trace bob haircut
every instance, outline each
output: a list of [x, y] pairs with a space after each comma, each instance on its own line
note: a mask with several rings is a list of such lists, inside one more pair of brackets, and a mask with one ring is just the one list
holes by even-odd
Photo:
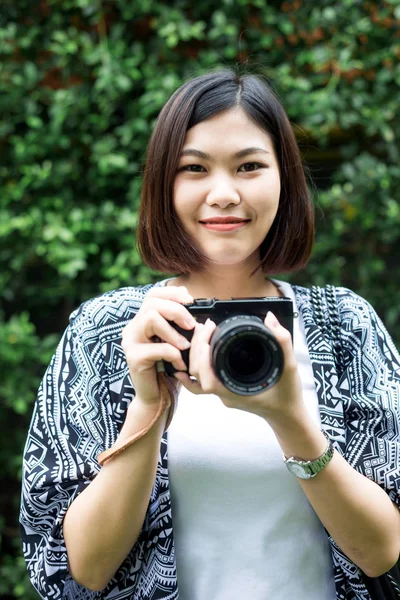
[[138, 248], [144, 262], [155, 271], [178, 274], [187, 274], [204, 270], [209, 263], [209, 259], [201, 252], [176, 215], [173, 202], [173, 185], [187, 131], [192, 127], [224, 111], [240, 107], [256, 125], [267, 132], [271, 138], [278, 162], [281, 179], [281, 192], [277, 214], [271, 227], [260, 247], [260, 263], [252, 274], [260, 269], [269, 275], [297, 270], [307, 265], [314, 239], [314, 212], [298, 146], [287, 115], [269, 84], [260, 76], [251, 74], [239, 75], [230, 70], [221, 70], [196, 77], [183, 84], [172, 96], [161, 110], [148, 146], [142, 189], [138, 228]]

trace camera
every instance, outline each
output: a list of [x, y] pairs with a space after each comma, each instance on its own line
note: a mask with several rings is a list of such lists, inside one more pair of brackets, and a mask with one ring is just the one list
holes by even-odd
[[[265, 326], [264, 320], [268, 311], [272, 311], [283, 327], [289, 331], [293, 340], [293, 304], [291, 298], [271, 297], [255, 297], [251, 298], [232, 298], [228, 301], [209, 298], [197, 298], [193, 303], [184, 305], [191, 314], [198, 322], [203, 323], [209, 318], [217, 324], [210, 341], [211, 363], [216, 375], [226, 388], [239, 395], [256, 395], [273, 386], [279, 379], [283, 370], [283, 352], [273, 333]], [[170, 321], [171, 325], [181, 334], [190, 341], [194, 330], [187, 331]], [[180, 352], [190, 374], [189, 350], [185, 350]], [[171, 376], [176, 370], [171, 363], [164, 361], [165, 372]]]

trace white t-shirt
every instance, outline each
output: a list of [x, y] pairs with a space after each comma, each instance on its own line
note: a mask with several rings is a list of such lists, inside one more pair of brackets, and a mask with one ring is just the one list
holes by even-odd
[[[322, 525], [294, 476], [289, 473], [283, 462], [282, 453], [272, 430], [265, 420], [251, 413], [225, 407], [216, 395], [195, 395], [182, 388], [176, 413], [168, 431], [168, 458], [178, 583], [180, 600], [295, 600], [332, 600], [336, 598], [328, 539]], [[304, 399], [312, 418], [320, 425], [318, 403], [302, 320], [299, 316], [294, 322], [294, 347], [301, 379]], [[275, 281], [285, 295], [294, 301], [294, 311], [298, 312], [293, 291], [288, 283]]]

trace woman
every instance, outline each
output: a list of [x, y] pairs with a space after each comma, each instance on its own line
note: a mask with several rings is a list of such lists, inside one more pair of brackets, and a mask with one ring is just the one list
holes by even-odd
[[[178, 89], [161, 112], [149, 144], [142, 195], [138, 240], [144, 261], [155, 270], [178, 275], [153, 285], [120, 289], [87, 301], [73, 315], [40, 389], [26, 446], [21, 518], [24, 549], [31, 579], [42, 598], [178, 599], [188, 600], [258, 598], [321, 600], [371, 598], [365, 583], [387, 572], [396, 563], [400, 552], [399, 471], [400, 432], [399, 427], [400, 359], [384, 327], [368, 303], [344, 287], [335, 291], [340, 320], [341, 353], [345, 364], [342, 374], [336, 366], [331, 342], [318, 325], [310, 290], [271, 279], [271, 275], [301, 268], [308, 262], [313, 238], [313, 214], [298, 148], [285, 112], [267, 84], [255, 76], [222, 71], [197, 77]], [[293, 339], [270, 310], [263, 321], [283, 351], [284, 369], [276, 384], [252, 396], [233, 393], [220, 382], [211, 365], [210, 343], [216, 322], [196, 323], [187, 307], [197, 298], [229, 299], [235, 297], [290, 297], [295, 311]], [[162, 381], [179, 401], [172, 420]], [[175, 376], [158, 375], [160, 364], [173, 363]], [[190, 350], [188, 366], [183, 359], [183, 351]]]

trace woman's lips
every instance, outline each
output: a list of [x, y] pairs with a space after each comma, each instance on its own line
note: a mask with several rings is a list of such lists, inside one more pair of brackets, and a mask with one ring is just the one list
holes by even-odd
[[210, 230], [219, 231], [232, 231], [241, 228], [246, 225], [249, 221], [237, 221], [239, 222], [229, 223], [207, 223], [201, 222], [202, 225], [206, 228]]

